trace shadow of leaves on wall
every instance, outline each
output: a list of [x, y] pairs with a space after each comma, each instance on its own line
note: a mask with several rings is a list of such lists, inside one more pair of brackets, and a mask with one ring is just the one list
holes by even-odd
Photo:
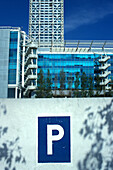
[[98, 111], [96, 112], [91, 112], [91, 107], [87, 108], [86, 111], [88, 114], [86, 119], [83, 124], [83, 128], [80, 131], [80, 135], [85, 139], [87, 138], [91, 140], [92, 142], [91, 148], [84, 158], [84, 159], [79, 161], [78, 164], [78, 170], [113, 170], [113, 100], [111, 100], [110, 103], [103, 108], [98, 107]]
[[[4, 161], [4, 170], [16, 170], [16, 165], [17, 163], [21, 163], [26, 164], [26, 161], [21, 152], [22, 148], [19, 145], [19, 137], [17, 137], [14, 141], [10, 140], [4, 140], [6, 141], [1, 140], [5, 134], [6, 136], [8, 132], [8, 127], [4, 127], [0, 126], [0, 161]], [[7, 113], [7, 111], [6, 106], [0, 103], [0, 119], [1, 117], [1, 116], [5, 116]]]

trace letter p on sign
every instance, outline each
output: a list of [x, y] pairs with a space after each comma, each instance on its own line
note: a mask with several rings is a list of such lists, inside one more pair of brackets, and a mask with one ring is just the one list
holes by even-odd
[[[53, 153], [52, 144], [53, 146], [53, 141], [57, 141], [61, 139], [64, 135], [64, 129], [59, 125], [47, 125], [47, 153], [48, 155], [52, 155]], [[57, 135], [52, 135], [52, 133], [55, 129], [56, 130], [60, 133]]]
[[38, 117], [38, 156], [38, 163], [70, 163], [71, 161], [71, 154], [70, 129], [70, 117], [68, 116], [58, 117], [54, 117]]

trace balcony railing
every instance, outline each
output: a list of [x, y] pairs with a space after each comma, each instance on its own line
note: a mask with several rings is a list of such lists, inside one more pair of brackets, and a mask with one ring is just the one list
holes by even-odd
[[28, 57], [27, 57], [24, 65], [26, 65], [29, 60], [32, 59], [37, 59], [37, 55], [35, 54], [29, 54]]
[[112, 65], [107, 63], [99, 67], [100, 70], [105, 70]]
[[37, 79], [37, 75], [28, 75], [26, 79], [24, 84], [26, 84], [28, 81], [29, 80]]
[[100, 84], [100, 85], [105, 86], [111, 82], [111, 79], [107, 79], [109, 78], [105, 79], [105, 81], [102, 81]]
[[26, 75], [28, 70], [31, 69], [37, 69], [37, 65], [35, 64], [29, 64], [26, 70], [25, 71], [24, 75]]
[[105, 72], [99, 75], [99, 77], [104, 78], [108, 76], [110, 73], [111, 75], [111, 71], [105, 71]]
[[35, 85], [36, 86], [32, 85], [29, 85], [26, 89], [24, 93], [24, 96], [26, 96], [29, 91], [34, 90], [38, 87]]
[[105, 89], [107, 90], [111, 90], [113, 88], [109, 86], [106, 86]]
[[104, 56], [103, 58], [99, 59], [100, 64], [101, 62], [105, 62], [109, 60], [110, 58], [110, 56]]

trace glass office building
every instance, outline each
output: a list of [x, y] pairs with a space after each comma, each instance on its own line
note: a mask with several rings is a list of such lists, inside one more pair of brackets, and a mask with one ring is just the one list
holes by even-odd
[[24, 42], [25, 40], [25, 32], [21, 31], [21, 29], [20, 28], [4, 27], [0, 27], [0, 65], [0, 76], [1, 80], [0, 91], [0, 97], [3, 98], [18, 98], [21, 90], [22, 80], [22, 59], [24, 47], [22, 47], [22, 43], [25, 44]]
[[[73, 90], [75, 88], [74, 83], [76, 79], [76, 73], [79, 72], [80, 77], [84, 71], [88, 77], [91, 76], [94, 78], [94, 66], [95, 64], [94, 59], [98, 57], [99, 57], [99, 55], [83, 54], [39, 54], [38, 57], [38, 74], [41, 68], [42, 69], [44, 74], [45, 79], [47, 78], [47, 74], [48, 70], [50, 71], [52, 82], [52, 86], [53, 90], [55, 87], [55, 83], [57, 83], [57, 88], [60, 88], [60, 72], [63, 70], [65, 74], [65, 89], [68, 89], [68, 84], [69, 80], [72, 80], [72, 86]], [[57, 80], [54, 79], [57, 78]], [[56, 81], [58, 82], [55, 82]]]
[[[37, 42], [26, 43], [26, 37], [25, 32], [21, 31], [21, 29], [17, 28], [1, 27], [0, 30], [0, 78], [1, 82], [0, 89], [0, 98], [6, 98], [31, 97], [31, 95], [37, 88], [37, 84], [38, 74], [42, 68], [44, 75], [44, 77], [46, 80], [48, 69], [50, 72], [52, 83], [52, 89], [60, 89], [60, 73], [62, 69], [65, 74], [65, 81], [64, 88], [66, 91], [69, 87], [69, 81], [71, 80], [72, 84], [71, 88], [75, 90], [76, 73], [79, 72], [80, 78], [84, 71], [87, 77], [92, 76], [93, 80], [93, 84], [95, 84], [95, 75], [98, 74], [101, 79], [100, 85], [107, 90], [109, 90], [111, 79], [113, 80], [113, 41], [107, 41], [105, 46], [105, 41], [96, 41], [93, 45], [92, 41], [76, 42], [73, 43], [67, 42], [64, 47], [39, 47]], [[81, 82], [78, 88], [81, 89]], [[21, 95], [21, 91], [23, 91], [23, 96]]]
[[[44, 76], [45, 80], [47, 78], [47, 74], [48, 70], [50, 71], [52, 83], [52, 89], [60, 89], [60, 73], [62, 69], [65, 74], [65, 83], [64, 88], [66, 91], [69, 87], [69, 82], [71, 79], [72, 83], [72, 89], [75, 89], [76, 73], [78, 72], [80, 76], [80, 78], [84, 72], [89, 79], [90, 75], [93, 79], [93, 85], [95, 85], [95, 76], [98, 75], [101, 79], [100, 85], [106, 89], [107, 90], [111, 89], [110, 88], [110, 83], [112, 78], [113, 80], [113, 43], [112, 41], [108, 41], [104, 47], [105, 48], [102, 48], [105, 43], [103, 42], [105, 41], [95, 41], [94, 46], [93, 43], [91, 48], [91, 42], [93, 41], [85, 41], [83, 42], [79, 42], [79, 46], [75, 43], [76, 44], [71, 43], [71, 44], [67, 43], [67, 45], [70, 45], [62, 48], [42, 48], [36, 47], [36, 44], [29, 45], [29, 49], [25, 55], [25, 77], [26, 81], [25, 82], [25, 86], [26, 90], [24, 94], [26, 96], [31, 92], [37, 88], [37, 75], [40, 71], [42, 69]], [[81, 78], [80, 81], [79, 89], [81, 89]], [[85, 45], [83, 44], [86, 43]]]
[[[80, 77], [84, 72], [88, 78], [89, 77], [92, 76], [93, 80], [93, 84], [95, 84], [95, 75], [98, 74], [101, 79], [100, 85], [107, 90], [109, 90], [111, 79], [113, 80], [113, 41], [107, 41], [106, 46], [104, 41], [96, 41], [93, 46], [92, 42], [87, 41], [79, 43], [68, 43], [63, 47], [39, 47], [36, 42], [26, 43], [26, 37], [24, 32], [19, 28], [9, 28], [0, 28], [0, 37], [1, 35], [0, 44], [0, 77], [1, 81], [0, 90], [0, 98], [6, 98], [31, 97], [31, 95], [37, 88], [37, 84], [38, 74], [41, 68], [44, 74], [44, 78], [46, 79], [48, 70], [50, 71], [52, 83], [52, 88], [53, 90], [57, 87], [58, 90], [60, 87], [60, 73], [62, 69], [65, 74], [65, 85], [64, 89], [67, 90], [69, 87], [69, 82], [71, 79], [72, 83], [71, 89], [75, 88], [74, 84], [76, 79], [76, 73], [79, 72]], [[21, 96], [21, 91], [24, 91], [23, 96]], [[78, 88], [81, 89], [81, 82]]]
[[[76, 78], [76, 74], [78, 71], [80, 78], [84, 72], [89, 79], [90, 75], [93, 79], [93, 84], [94, 82], [95, 73], [96, 74], [102, 74], [102, 70], [100, 68], [97, 73], [96, 70], [96, 61], [102, 58], [100, 54], [39, 54], [38, 57], [38, 74], [40, 71], [40, 69], [42, 69], [44, 74], [45, 79], [47, 78], [47, 74], [48, 70], [50, 71], [52, 83], [52, 89], [55, 89], [55, 85], [57, 82], [57, 88], [60, 88], [60, 71], [61, 73], [62, 69], [65, 74], [65, 89], [68, 89], [70, 79], [72, 82], [72, 89], [75, 89], [75, 85], [74, 85]], [[108, 69], [108, 71], [111, 71], [108, 77], [113, 77], [113, 55], [108, 55], [110, 58], [111, 59], [107, 62], [110, 64], [108, 68], [107, 68], [104, 70]], [[101, 66], [100, 62], [99, 64], [98, 62], [98, 68], [102, 67]], [[79, 89], [81, 89], [81, 85], [80, 84]]]

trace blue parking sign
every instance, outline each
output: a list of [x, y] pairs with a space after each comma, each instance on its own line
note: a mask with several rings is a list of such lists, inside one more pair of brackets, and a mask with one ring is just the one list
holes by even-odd
[[71, 150], [70, 133], [70, 117], [68, 116], [64, 116], [62, 117], [38, 117], [38, 163], [70, 163], [71, 161]]

